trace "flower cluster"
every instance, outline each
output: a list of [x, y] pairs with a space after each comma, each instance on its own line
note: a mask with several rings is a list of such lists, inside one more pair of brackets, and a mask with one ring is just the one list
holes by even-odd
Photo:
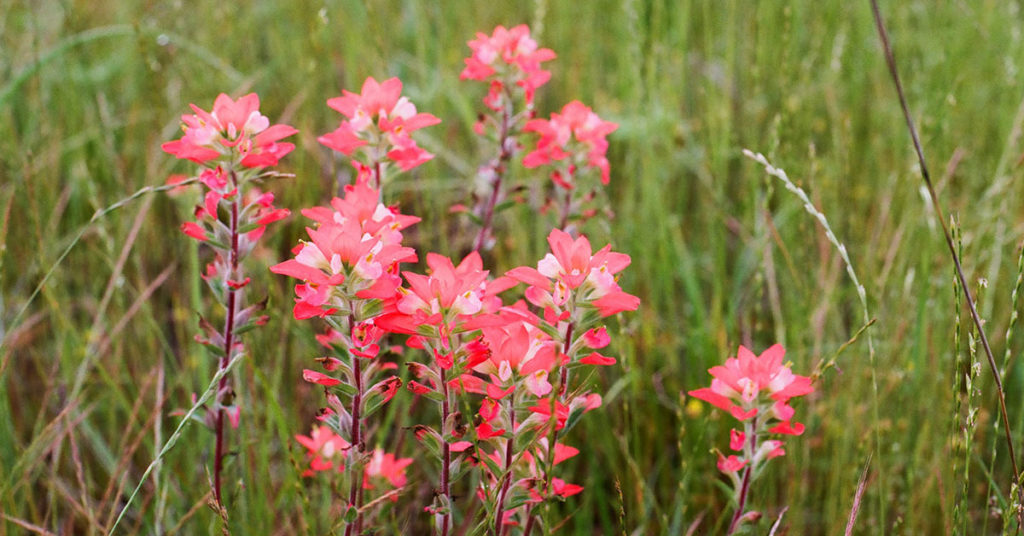
[[[610, 165], [606, 155], [608, 147], [607, 135], [617, 129], [617, 124], [604, 120], [581, 102], [573, 100], [548, 119], [534, 119], [533, 103], [535, 91], [550, 79], [550, 72], [541, 68], [541, 63], [554, 59], [555, 53], [538, 47], [525, 24], [509, 29], [498, 26], [490, 37], [482, 33], [468, 43], [472, 51], [460, 78], [489, 82], [489, 90], [483, 101], [489, 112], [481, 115], [473, 129], [481, 136], [493, 131], [499, 154], [479, 167], [473, 193], [475, 203], [471, 209], [461, 204], [454, 206], [451, 211], [467, 213], [480, 227], [473, 249], [479, 251], [493, 246], [492, 226], [495, 214], [523, 201], [517, 197], [505, 199], [511, 185], [505, 184], [511, 162], [521, 150], [523, 134], [534, 133], [539, 136], [535, 148], [521, 160], [525, 168], [551, 167], [550, 176], [556, 186], [556, 194], [535, 208], [544, 212], [554, 209], [560, 230], [571, 230], [571, 221], [585, 221], [598, 213], [594, 200], [599, 194], [599, 189], [579, 188], [581, 170], [597, 169], [602, 186], [610, 182]], [[521, 110], [516, 106], [521, 99], [525, 103]]]
[[603, 120], [588, 107], [578, 101], [572, 101], [564, 106], [561, 112], [551, 114], [550, 120], [540, 119], [533, 119], [526, 124], [524, 131], [537, 133], [540, 137], [535, 150], [527, 154], [523, 160], [524, 167], [533, 168], [557, 162], [563, 164], [552, 172], [552, 179], [560, 187], [571, 190], [574, 186], [573, 178], [580, 167], [589, 167], [599, 170], [602, 184], [608, 185], [610, 178], [610, 169], [606, 154], [608, 144], [606, 136], [618, 128], [616, 123]]
[[178, 140], [164, 143], [160, 148], [176, 157], [207, 165], [212, 161], [226, 160], [229, 165], [235, 164], [248, 168], [256, 168], [277, 165], [279, 160], [294, 149], [294, 144], [278, 141], [298, 132], [293, 127], [281, 124], [271, 125], [267, 117], [260, 113], [258, 96], [252, 92], [235, 101], [223, 93], [216, 98], [212, 111], [208, 112], [194, 105], [190, 105], [195, 113], [181, 116], [184, 136]]
[[[432, 159], [433, 155], [419, 147], [410, 135], [413, 131], [440, 123], [440, 119], [430, 114], [417, 112], [415, 105], [401, 95], [403, 83], [397, 78], [392, 78], [380, 83], [370, 76], [364, 83], [359, 94], [344, 90], [342, 96], [329, 99], [327, 105], [346, 117], [335, 130], [318, 138], [322, 144], [353, 158], [352, 162], [358, 173], [358, 183], [369, 180], [379, 191], [385, 174], [384, 165], [389, 162], [396, 164], [402, 171], [407, 171]], [[358, 151], [362, 152], [360, 159], [354, 156]]]
[[[435, 404], [439, 418], [410, 428], [425, 452], [434, 456], [437, 480], [433, 499], [426, 507], [440, 536], [456, 531], [456, 496], [480, 499], [480, 523], [500, 536], [507, 525], [536, 526], [539, 505], [579, 494], [584, 488], [555, 476], [556, 466], [580, 452], [562, 440], [584, 413], [601, 407], [602, 396], [570, 381], [570, 371], [616, 364], [616, 358], [600, 353], [612, 342], [604, 319], [639, 307], [639, 299], [619, 287], [618, 276], [632, 260], [606, 246], [595, 251], [587, 238], [556, 228], [548, 237], [550, 252], [534, 265], [515, 268], [496, 278], [485, 266], [480, 251], [491, 244], [490, 217], [504, 205], [501, 181], [520, 147], [517, 137], [526, 132], [540, 133], [541, 141], [524, 163], [529, 167], [559, 165], [568, 185], [577, 168], [595, 168], [607, 183], [606, 135], [616, 128], [576, 101], [548, 120], [532, 120], [535, 91], [551, 77], [541, 66], [556, 54], [538, 46], [525, 25], [476, 35], [461, 78], [484, 81], [489, 87], [479, 133], [489, 124], [499, 140], [499, 154], [480, 169], [489, 196], [481, 196], [477, 212], [485, 220], [474, 249], [460, 260], [432, 252], [425, 254], [426, 271], [402, 270], [402, 264], [419, 262], [417, 251], [403, 244], [405, 230], [420, 220], [381, 202], [389, 165], [405, 172], [433, 158], [410, 135], [441, 120], [418, 110], [402, 93], [402, 81], [367, 79], [358, 94], [347, 91], [326, 103], [345, 117], [337, 128], [318, 141], [350, 158], [357, 178], [326, 205], [301, 211], [310, 223], [290, 258], [269, 268], [272, 272], [295, 279], [293, 317], [323, 325], [317, 340], [326, 350], [315, 366], [302, 369], [302, 378], [325, 395], [309, 435], [294, 436], [308, 456], [307, 476], [327, 477], [348, 484], [343, 516], [346, 536], [361, 534], [378, 514], [373, 506], [397, 499], [412, 461], [369, 440], [378, 428], [368, 421], [407, 387], [409, 402]], [[259, 304], [243, 307], [241, 296], [250, 281], [238, 263], [255, 245], [269, 224], [290, 214], [273, 206], [274, 196], [246, 186], [295, 147], [280, 140], [296, 132], [286, 125], [273, 125], [259, 111], [259, 99], [252, 94], [235, 101], [221, 94], [210, 113], [193, 106], [194, 114], [183, 116], [185, 137], [163, 145], [167, 152], [203, 165], [196, 181], [205, 186], [204, 198], [182, 230], [217, 252], [203, 276], [226, 306], [227, 320], [222, 330], [204, 320], [201, 342], [218, 350], [222, 367], [242, 350], [237, 331], [266, 321]], [[238, 423], [232, 391], [224, 380], [211, 423], [220, 430], [224, 421]], [[473, 494], [453, 489], [462, 475], [475, 472]], [[223, 444], [218, 434], [215, 475], [218, 501]], [[411, 376], [406, 383], [396, 374], [403, 363]], [[411, 352], [390, 342], [401, 335]], [[502, 297], [518, 287], [523, 291], [512, 300]]]
[[[350, 444], [328, 426], [313, 425], [310, 437], [298, 434], [294, 437], [307, 451], [307, 455], [310, 460], [310, 468], [304, 472], [303, 476], [314, 476], [317, 472], [332, 471], [343, 472], [345, 468], [344, 460], [346, 452], [351, 448]], [[407, 484], [406, 468], [414, 462], [413, 458], [399, 458], [378, 447], [373, 451], [364, 467], [362, 489], [374, 489], [375, 482], [382, 481], [395, 488], [401, 488]], [[397, 496], [392, 496], [392, 500], [397, 500]]]
[[[324, 372], [308, 369], [303, 371], [304, 380], [323, 387], [328, 404], [317, 417], [328, 429], [315, 428], [313, 437], [296, 437], [311, 453], [311, 471], [336, 468], [348, 474], [350, 481], [349, 508], [355, 511], [347, 529], [349, 533], [362, 523], [361, 503], [363, 489], [372, 489], [371, 477], [382, 474], [396, 487], [404, 486], [404, 468], [411, 460], [396, 460], [393, 454], [374, 451], [372, 456], [366, 455], [364, 421], [392, 399], [403, 382], [393, 374], [396, 364], [381, 359], [381, 342], [386, 333], [376, 322], [400, 284], [398, 264], [417, 260], [415, 250], [402, 246], [402, 230], [419, 221], [379, 202], [379, 193], [364, 181], [345, 187], [345, 197], [332, 199], [330, 206], [303, 210], [304, 215], [316, 223], [306, 230], [310, 240], [300, 242], [293, 250], [295, 257], [272, 267], [273, 272], [298, 279], [293, 313], [296, 319], [323, 318], [330, 328], [317, 339], [333, 353], [318, 360]], [[324, 447], [348, 462], [322, 463]], [[317, 441], [317, 433], [331, 441]]]
[[274, 272], [301, 280], [295, 289], [297, 298], [294, 313], [297, 320], [332, 315], [344, 316], [353, 315], [356, 320], [365, 320], [379, 313], [382, 299], [390, 297], [400, 282], [397, 272], [397, 264], [416, 261], [415, 250], [401, 245], [402, 230], [419, 221], [417, 217], [400, 214], [396, 207], [387, 207], [378, 201], [379, 193], [363, 182], [345, 187], [345, 197], [332, 199], [331, 208], [323, 207], [303, 210], [303, 215], [315, 221], [317, 226], [306, 229], [310, 240], [300, 242], [293, 250], [295, 257], [270, 268]]
[[603, 318], [639, 307], [639, 299], [621, 290], [615, 276], [631, 263], [628, 255], [612, 252], [609, 245], [594, 253], [586, 236], [575, 239], [556, 228], [547, 238], [552, 250], [534, 267], [519, 267], [509, 271], [506, 276], [527, 286], [524, 297], [540, 311], [538, 316], [521, 303], [503, 308], [505, 324], [482, 327], [482, 339], [490, 354], [473, 367], [473, 374], [464, 374], [460, 381], [466, 390], [484, 395], [475, 422], [475, 455], [487, 476], [478, 490], [498, 534], [500, 525], [528, 522], [537, 504], [578, 494], [583, 488], [554, 477], [554, 466], [579, 451], [558, 441], [583, 413], [602, 406], [601, 395], [570, 386], [569, 371], [582, 366], [607, 366], [615, 363], [617, 359], [596, 352], [611, 342], [605, 326], [597, 325]]
[[460, 76], [461, 79], [466, 79], [489, 82], [489, 92], [484, 101], [488, 108], [500, 112], [504, 107], [504, 99], [508, 96], [507, 88], [513, 85], [523, 89], [527, 106], [532, 105], [536, 89], [545, 84], [550, 79], [551, 73], [541, 68], [541, 63], [554, 59], [556, 55], [551, 49], [539, 48], [535, 40], [531, 38], [529, 28], [525, 25], [519, 25], [509, 29], [499, 25], [494, 30], [490, 36], [483, 33], [477, 33], [476, 39], [467, 42], [472, 51], [471, 56], [465, 59], [465, 67]]
[[[252, 280], [245, 273], [241, 262], [254, 248], [269, 224], [287, 217], [291, 213], [286, 209], [274, 207], [274, 194], [262, 192], [251, 183], [274, 174], [263, 169], [278, 164], [279, 159], [293, 150], [294, 144], [279, 141], [297, 132], [294, 128], [282, 124], [270, 125], [269, 119], [260, 113], [258, 96], [250, 94], [235, 101], [222, 93], [216, 99], [211, 113], [191, 104], [194, 114], [182, 115], [184, 137], [161, 145], [163, 150], [179, 158], [189, 160], [202, 166], [197, 178], [205, 190], [202, 201], [194, 210], [195, 221], [183, 223], [181, 229], [185, 234], [206, 244], [214, 250], [214, 256], [202, 276], [225, 311], [224, 325], [219, 330], [203, 318], [201, 323], [204, 333], [195, 337], [219, 358], [218, 369], [225, 369], [232, 360], [244, 350], [238, 338], [239, 333], [266, 322], [266, 316], [258, 314], [265, 306], [265, 302], [244, 306], [243, 291]], [[220, 382], [216, 400], [201, 420], [215, 430], [217, 436], [214, 473], [216, 499], [221, 500], [221, 470], [224, 453], [224, 422], [228, 421], [234, 427], [238, 426], [240, 410], [226, 374]]]
[[[417, 217], [401, 214], [397, 207], [383, 205], [381, 188], [387, 164], [394, 163], [404, 172], [433, 158], [410, 137], [410, 132], [441, 122], [431, 114], [419, 113], [408, 99], [401, 96], [402, 84], [396, 77], [379, 83], [372, 77], [366, 80], [359, 95], [345, 90], [343, 96], [328, 100], [328, 105], [347, 117], [336, 130], [319, 138], [323, 144], [348, 156], [359, 174], [353, 184], [346, 185], [344, 197], [334, 197], [328, 207], [315, 207], [301, 212], [315, 224], [307, 229], [308, 240], [300, 242], [293, 250], [294, 257], [271, 268], [273, 272], [298, 279], [293, 313], [296, 319], [322, 318], [330, 328], [317, 339], [332, 350], [333, 355], [319, 359], [323, 372], [305, 369], [302, 378], [324, 388], [327, 402], [317, 418], [348, 446], [342, 471], [349, 481], [348, 511], [345, 517], [346, 535], [362, 533], [364, 490], [374, 489], [373, 479], [386, 481], [397, 488], [405, 485], [404, 468], [412, 461], [378, 449], [368, 454], [366, 420], [393, 398], [403, 382], [393, 373], [397, 365], [384, 359], [387, 318], [399, 304], [399, 264], [418, 260], [414, 249], [402, 245], [403, 230], [420, 221]], [[316, 443], [309, 439], [299, 439], [311, 451], [311, 468], [317, 459]]]
[[487, 111], [481, 114], [473, 129], [481, 136], [492, 135], [498, 147], [497, 154], [480, 166], [477, 173], [473, 193], [475, 203], [472, 210], [460, 204], [453, 207], [453, 211], [466, 213], [481, 227], [473, 244], [476, 251], [487, 249], [493, 245], [492, 227], [494, 214], [515, 205], [504, 200], [507, 185], [502, 188], [510, 164], [520, 149], [519, 137], [527, 121], [533, 117], [533, 106], [536, 90], [550, 79], [550, 72], [541, 68], [541, 64], [556, 58], [550, 49], [539, 48], [526, 25], [520, 25], [509, 29], [499, 25], [490, 36], [478, 32], [477, 38], [468, 42], [472, 54], [465, 61], [466, 66], [459, 78], [488, 83], [488, 91], [483, 101]]
[[805, 425], [792, 421], [795, 411], [789, 404], [790, 399], [814, 392], [810, 377], [795, 375], [789, 366], [783, 365], [785, 350], [777, 343], [757, 356], [744, 346], [740, 346], [736, 357], [727, 359], [724, 365], [712, 367], [709, 371], [713, 379], [710, 387], [689, 391], [690, 396], [706, 401], [728, 412], [743, 424], [743, 431], [733, 429], [730, 433], [730, 448], [740, 454], [719, 454], [718, 469], [730, 477], [734, 486], [738, 507], [730, 527], [731, 534], [744, 517], [743, 509], [750, 484], [760, 473], [763, 462], [785, 454], [782, 439], [767, 439], [768, 435], [802, 435]]

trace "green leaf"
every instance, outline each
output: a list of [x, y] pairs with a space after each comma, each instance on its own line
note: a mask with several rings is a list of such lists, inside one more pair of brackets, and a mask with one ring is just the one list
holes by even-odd
[[346, 511], [343, 517], [345, 523], [349, 524], [353, 523], [356, 519], [358, 512], [354, 505], [350, 505]]

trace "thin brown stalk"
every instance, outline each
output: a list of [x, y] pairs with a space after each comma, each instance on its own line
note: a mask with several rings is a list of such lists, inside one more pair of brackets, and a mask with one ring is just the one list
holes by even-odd
[[[932, 202], [932, 206], [939, 222], [970, 312], [991, 370], [996, 388], [1001, 418], [1003, 422], [1006, 441], [1013, 472], [1013, 483], [1024, 501], [1024, 493], [1020, 486], [1020, 475], [1014, 450], [1011, 430], [1006, 407], [1005, 394], [1000, 374], [987, 337], [961, 265], [961, 260], [948, 227], [938, 196], [930, 177], [923, 151], [915, 125], [911, 116], [896, 65], [893, 50], [876, 0], [871, 0], [872, 11], [883, 48], [886, 61], [898, 95], [899, 100], [918, 160], [921, 174]], [[1021, 512], [1017, 512], [1017, 520], [1019, 525], [1024, 523]]]
[[872, 459], [870, 453], [859, 481], [845, 530], [845, 536], [852, 536], [855, 523], [861, 506], [863, 496], [867, 486], [867, 480]]
[[[111, 526], [119, 506], [116, 501], [111, 501], [112, 496], [120, 496], [126, 479], [120, 478], [145, 437], [148, 430], [156, 421], [162, 407], [163, 399], [162, 393], [158, 398], [158, 403], [147, 419], [134, 439], [129, 443], [128, 435], [123, 436], [123, 441], [117, 445], [117, 450], [120, 454], [117, 464], [111, 474], [111, 478], [101, 497], [99, 504], [104, 505], [110, 505], [110, 510], [103, 524], [104, 528]], [[146, 398], [139, 396], [134, 404], [126, 421], [126, 427], [130, 426], [136, 422]], [[140, 387], [139, 392], [144, 393], [149, 391], [153, 382], [157, 380], [157, 376], [151, 374]]]
[[55, 534], [43, 528], [23, 520], [10, 516], [6, 514], [0, 513], [0, 516], [7, 521], [33, 533], [46, 536], [55, 536]]
[[708, 510], [703, 510], [698, 514], [694, 520], [690, 525], [686, 531], [685, 536], [693, 536], [696, 532], [703, 520]]
[[205, 495], [187, 511], [169, 531], [167, 531], [166, 536], [172, 536], [178, 532], [183, 527], [185, 523], [209, 503], [211, 496], [210, 492]]
[[389, 491], [367, 503], [359, 509], [364, 512], [369, 510], [376, 506], [401, 494], [405, 489], [405, 487], [401, 487]]
[[532, 530], [536, 523], [536, 516], [533, 515], [533, 506], [531, 505], [527, 510], [527, 517], [528, 519], [523, 532], [523, 536], [530, 536]]
[[788, 506], [785, 506], [780, 512], [776, 520], [772, 526], [768, 535], [769, 536], [775, 536], [782, 523], [782, 519], [785, 514], [788, 510]]
[[74, 429], [68, 428], [67, 438], [70, 446], [72, 464], [74, 468], [75, 479], [78, 486], [78, 502], [82, 507], [82, 513], [86, 518], [91, 527], [99, 527], [98, 522], [97, 515], [89, 496], [87, 486], [85, 480], [85, 473], [80, 450], [74, 433]]

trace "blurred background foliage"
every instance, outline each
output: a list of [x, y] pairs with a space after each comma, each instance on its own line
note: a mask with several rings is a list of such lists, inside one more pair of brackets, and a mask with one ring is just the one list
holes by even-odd
[[[537, 96], [543, 116], [578, 98], [621, 127], [610, 138], [612, 222], [585, 227], [596, 246], [609, 242], [634, 259], [620, 283], [644, 301], [640, 312], [624, 315], [613, 337], [621, 363], [590, 378], [606, 399], [567, 439], [583, 451], [563, 471], [587, 490], [562, 505], [564, 535], [720, 533], [730, 507], [711, 447], [725, 448], [730, 419], [682, 394], [710, 382], [707, 370], [746, 344], [758, 351], [782, 341], [796, 373], [809, 373], [863, 326], [861, 307], [838, 253], [799, 201], [740, 153], [743, 147], [764, 153], [807, 191], [846, 247], [867, 292], [876, 347], [873, 363], [863, 336], [846, 350], [797, 410], [808, 428], [758, 482], [750, 500], [765, 513], [762, 534], [783, 508], [791, 535], [841, 533], [866, 459], [874, 454], [856, 534], [952, 533], [958, 503], [973, 534], [998, 531], [1011, 476], [1004, 447], [992, 427], [996, 408], [989, 371], [982, 370], [977, 433], [965, 444], [960, 428], [952, 268], [926, 199], [866, 2], [749, 2], [738, 0], [431, 2], [370, 1], [214, 2], [16, 1], [0, 4], [0, 360], [0, 533], [21, 534], [27, 523], [57, 534], [102, 534], [178, 420], [168, 414], [208, 384], [214, 365], [192, 340], [197, 314], [209, 306], [198, 273], [208, 253], [176, 230], [196, 199], [146, 194], [89, 225], [93, 213], [189, 167], [160, 152], [159, 144], [174, 137], [189, 102], [208, 108], [217, 94], [259, 93], [266, 116], [299, 127], [298, 148], [280, 167], [296, 177], [267, 184], [296, 215], [272, 231], [255, 263], [277, 263], [304, 232], [298, 208], [325, 203], [348, 178], [348, 166], [315, 141], [340, 119], [324, 102], [370, 77], [400, 76], [413, 103], [445, 122], [416, 136], [437, 158], [394, 183], [387, 199], [424, 218], [411, 236], [420, 250], [460, 256], [470, 249], [464, 221], [447, 213], [451, 204], [466, 201], [476, 167], [491, 151], [471, 131], [485, 88], [457, 79], [473, 33], [528, 22], [541, 45], [557, 51], [552, 80]], [[963, 226], [964, 263], [970, 280], [988, 280], [979, 305], [997, 356], [1011, 356], [1005, 384], [1016, 443], [1024, 430], [1024, 370], [1017, 362], [1024, 337], [1006, 338], [1022, 230], [1022, 13], [1016, 0], [935, 1], [883, 2], [910, 102], [944, 203]], [[337, 518], [326, 485], [298, 477], [304, 458], [291, 436], [306, 433], [322, 397], [299, 376], [317, 354], [311, 328], [290, 318], [291, 283], [254, 267], [254, 287], [269, 295], [274, 319], [246, 339], [251, 356], [238, 371], [245, 409], [229, 473], [230, 528], [237, 534], [324, 534]], [[133, 503], [123, 534], [211, 533], [219, 524], [203, 503], [212, 439], [192, 426]], [[499, 220], [499, 245], [485, 260], [495, 273], [539, 259], [551, 221], [516, 208]], [[403, 501], [430, 495], [430, 468], [419, 468]], [[382, 443], [400, 439], [405, 423], [398, 420], [375, 435]], [[390, 530], [404, 531], [425, 521], [394, 518]]]

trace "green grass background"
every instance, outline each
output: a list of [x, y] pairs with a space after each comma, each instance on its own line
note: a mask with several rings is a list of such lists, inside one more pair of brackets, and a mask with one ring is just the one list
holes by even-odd
[[[584, 452], [564, 470], [587, 491], [563, 504], [564, 534], [680, 534], [698, 520], [697, 533], [721, 533], [730, 508], [710, 447], [726, 448], [730, 419], [705, 405], [688, 405], [681, 393], [708, 384], [707, 370], [747, 343], [758, 350], [782, 341], [798, 374], [829, 358], [864, 324], [858, 298], [836, 250], [799, 202], [741, 154], [742, 147], [762, 152], [806, 189], [847, 249], [867, 292], [877, 353], [872, 364], [864, 336], [847, 349], [797, 410], [808, 428], [756, 483], [751, 504], [773, 520], [784, 505], [790, 534], [842, 534], [866, 458], [874, 454], [856, 534], [998, 533], [1012, 472], [993, 422], [998, 414], [989, 370], [981, 368], [976, 433], [965, 454], [958, 449], [952, 267], [921, 182], [866, 2], [683, 0], [555, 2], [95, 2], [0, 2], [0, 359], [0, 534], [24, 534], [26, 523], [56, 534], [101, 534], [178, 420], [167, 415], [208, 384], [213, 364], [192, 339], [196, 313], [209, 307], [197, 274], [205, 254], [176, 229], [189, 212], [190, 199], [147, 194], [87, 226], [94, 212], [189, 167], [158, 150], [160, 143], [178, 136], [178, 117], [191, 101], [208, 109], [217, 93], [259, 92], [264, 114], [302, 130], [281, 168], [296, 177], [272, 185], [282, 205], [294, 209], [324, 202], [336, 191], [339, 166], [314, 139], [339, 121], [323, 101], [372, 77], [400, 76], [416, 106], [445, 120], [418, 138], [439, 157], [393, 185], [394, 200], [425, 219], [411, 236], [422, 249], [456, 255], [467, 247], [446, 207], [467, 197], [473, 171], [487, 154], [471, 131], [484, 88], [458, 79], [469, 38], [498, 24], [530, 23], [541, 44], [557, 51], [552, 80], [538, 95], [538, 110], [545, 115], [578, 98], [621, 126], [610, 140], [612, 224], [587, 228], [595, 244], [611, 243], [634, 258], [621, 283], [644, 302], [613, 331], [620, 364], [592, 379], [606, 396], [604, 409], [587, 415], [568, 440]], [[961, 221], [967, 278], [988, 280], [979, 306], [996, 353], [1002, 360], [1024, 220], [1020, 166], [1024, 20], [1018, 1], [883, 2], [906, 90], [945, 207]], [[309, 327], [290, 318], [290, 282], [254, 269], [255, 289], [266, 289], [274, 314], [269, 326], [246, 336], [251, 355], [238, 371], [245, 410], [228, 476], [233, 534], [324, 534], [332, 521], [326, 488], [297, 477], [302, 458], [291, 435], [306, 432], [322, 397], [299, 377], [317, 353]], [[119, 534], [205, 534], [219, 530], [216, 516], [199, 502], [206, 488], [212, 435], [191, 426], [134, 502]], [[496, 272], [538, 259], [549, 222], [514, 210], [499, 221], [501, 243], [488, 261]], [[1005, 384], [1017, 451], [1024, 451], [1024, 369], [1016, 363], [1024, 338], [1015, 334]], [[282, 260], [303, 231], [298, 215], [271, 232], [254, 263]], [[426, 470], [411, 475], [421, 494], [430, 492]], [[52, 269], [38, 296], [29, 296]], [[65, 259], [59, 255], [82, 234]]]

